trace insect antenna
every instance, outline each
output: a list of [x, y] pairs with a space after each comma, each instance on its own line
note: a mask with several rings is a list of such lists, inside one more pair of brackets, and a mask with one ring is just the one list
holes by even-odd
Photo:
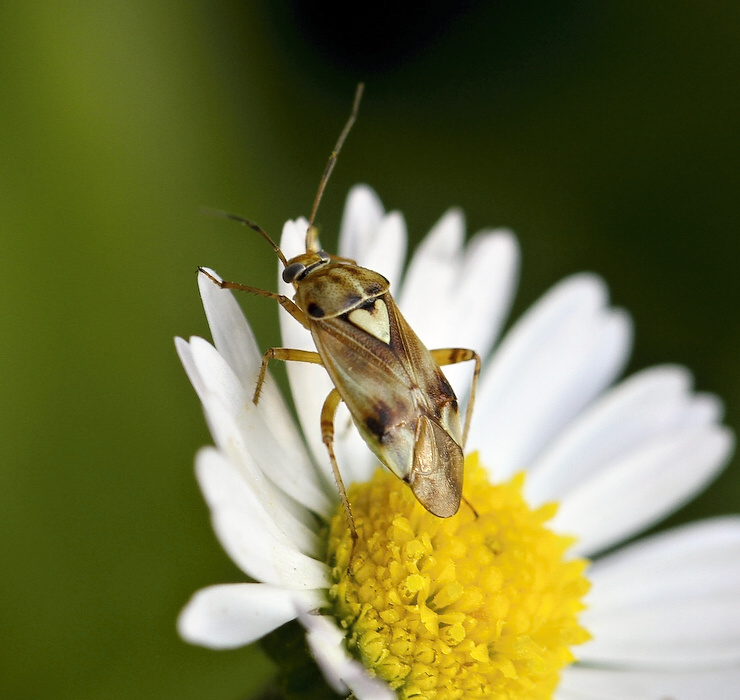
[[287, 261], [284, 254], [280, 248], [259, 225], [241, 216], [227, 212], [222, 210], [204, 209], [204, 213], [217, 216], [237, 222], [253, 230], [263, 237], [273, 249], [283, 265], [283, 267], [287, 267]]
[[316, 234], [313, 225], [318, 208], [325, 189], [326, 185], [336, 163], [340, 150], [356, 119], [358, 112], [360, 103], [364, 89], [364, 84], [360, 82], [357, 86], [352, 107], [351, 113], [330, 156], [322, 176], [314, 202], [306, 234], [306, 251], [318, 251], [318, 246]]

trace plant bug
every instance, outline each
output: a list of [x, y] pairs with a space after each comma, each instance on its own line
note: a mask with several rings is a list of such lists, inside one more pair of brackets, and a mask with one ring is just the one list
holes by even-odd
[[[260, 227], [249, 220], [229, 214], [223, 214], [260, 234], [272, 247], [283, 266], [282, 279], [295, 287], [294, 298], [238, 283], [220, 280], [202, 268], [198, 269], [221, 288], [244, 291], [274, 299], [311, 334], [317, 351], [272, 347], [264, 354], [253, 398], [256, 405], [270, 359], [322, 364], [335, 386], [325, 400], [321, 413], [321, 432], [349, 523], [353, 544], [358, 538], [351, 508], [334, 453], [334, 419], [339, 402], [344, 401], [361, 436], [380, 461], [411, 488], [417, 499], [429, 512], [444, 519], [457, 513], [462, 497], [464, 451], [481, 363], [476, 351], [463, 348], [427, 349], [402, 316], [389, 290], [389, 282], [377, 272], [359, 266], [352, 260], [332, 255], [321, 249], [313, 222], [326, 185], [342, 145], [355, 120], [363, 88], [361, 83], [357, 88], [352, 111], [324, 170], [307, 228], [304, 252], [288, 260], [279, 247]], [[440, 367], [471, 360], [475, 365], [463, 431], [461, 427], [457, 397]]]

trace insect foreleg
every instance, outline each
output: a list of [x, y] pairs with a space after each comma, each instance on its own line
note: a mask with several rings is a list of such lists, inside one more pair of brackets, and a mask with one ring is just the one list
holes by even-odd
[[257, 404], [263, 383], [265, 379], [267, 367], [270, 360], [275, 359], [285, 361], [294, 361], [311, 363], [316, 364], [323, 364], [317, 352], [290, 348], [269, 348], [263, 356], [262, 362], [253, 398], [253, 403]]
[[291, 299], [284, 295], [238, 283], [225, 281], [219, 279], [200, 266], [197, 270], [206, 276], [222, 289], [229, 289], [251, 293], [276, 300], [283, 308], [305, 328], [309, 328], [308, 321], [304, 313]]
[[436, 362], [441, 366], [455, 364], [467, 361], [474, 360], [475, 364], [474, 373], [471, 384], [471, 388], [466, 410], [466, 414], [463, 433], [463, 447], [465, 446], [471, 421], [477, 386], [481, 365], [480, 357], [473, 349], [459, 348], [445, 348], [443, 349], [435, 349], [430, 351]]
[[358, 537], [356, 528], [350, 505], [333, 449], [334, 435], [334, 420], [337, 408], [341, 400], [339, 392], [334, 388], [326, 398], [321, 411], [321, 425], [322, 439], [327, 448], [333, 473], [347, 517], [352, 540], [352, 549], [350, 553], [349, 562], [351, 563]]

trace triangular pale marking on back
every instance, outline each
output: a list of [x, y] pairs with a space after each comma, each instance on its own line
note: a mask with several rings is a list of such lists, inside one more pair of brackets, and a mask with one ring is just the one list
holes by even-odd
[[390, 329], [388, 309], [384, 301], [380, 299], [376, 299], [374, 305], [371, 309], [359, 308], [352, 311], [348, 314], [348, 319], [352, 324], [376, 338], [387, 344], [390, 344]]

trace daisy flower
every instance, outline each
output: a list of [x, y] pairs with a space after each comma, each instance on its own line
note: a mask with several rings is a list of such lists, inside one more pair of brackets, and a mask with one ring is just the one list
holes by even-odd
[[[628, 314], [610, 306], [604, 281], [590, 273], [571, 276], [553, 287], [499, 339], [517, 281], [518, 249], [514, 235], [504, 230], [481, 231], [466, 244], [462, 212], [450, 209], [420, 245], [403, 275], [407, 232], [400, 213], [386, 213], [374, 191], [360, 185], [350, 192], [341, 229], [339, 254], [387, 276], [401, 311], [427, 347], [469, 347], [485, 358], [465, 454], [465, 500], [456, 516], [444, 520], [427, 513], [404, 483], [380, 466], [343, 411], [336, 415], [336, 452], [361, 537], [352, 558], [349, 532], [320, 433], [320, 408], [332, 386], [322, 366], [289, 361], [287, 370], [300, 431], [272, 378], [268, 376], [257, 406], [251, 400], [263, 355], [234, 297], [200, 274], [199, 286], [214, 341], [177, 339], [177, 350], [202, 403], [215, 444], [197, 453], [196, 471], [219, 541], [248, 579], [197, 591], [179, 618], [179, 632], [187, 641], [213, 648], [231, 648], [261, 640], [282, 660], [285, 697], [300, 697], [308, 675], [299, 658], [306, 647], [334, 693], [361, 698], [483, 698], [585, 700], [692, 700], [736, 697], [740, 681], [740, 517], [719, 517], [687, 525], [614, 548], [679, 509], [716, 477], [732, 453], [733, 435], [722, 423], [722, 405], [715, 396], [693, 392], [690, 372], [675, 364], [648, 368], [613, 386], [624, 367], [632, 344]], [[312, 349], [309, 333], [281, 309], [283, 347]], [[288, 258], [303, 251], [306, 220], [286, 222], [280, 245]], [[469, 390], [472, 369], [463, 365], [443, 368], [464, 405]], [[292, 287], [279, 280], [280, 292], [292, 296]]]

